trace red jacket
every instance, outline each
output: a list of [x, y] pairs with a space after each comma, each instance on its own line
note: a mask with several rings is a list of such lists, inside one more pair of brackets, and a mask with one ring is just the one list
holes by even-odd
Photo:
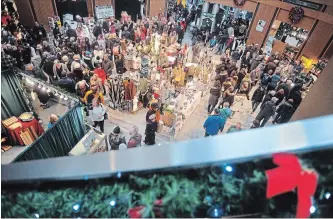
[[106, 74], [103, 68], [97, 68], [94, 70], [94, 74], [97, 74], [100, 79], [101, 79], [103, 84], [104, 84], [104, 83], [106, 79]]

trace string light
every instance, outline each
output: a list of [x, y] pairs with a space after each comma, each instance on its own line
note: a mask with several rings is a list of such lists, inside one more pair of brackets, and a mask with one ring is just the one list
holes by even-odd
[[331, 194], [332, 193], [328, 192], [326, 193], [325, 194], [325, 198], [328, 200], [330, 198]]
[[315, 206], [311, 206], [310, 209], [310, 213], [312, 214], [316, 211], [316, 207]]
[[47, 91], [48, 93], [51, 92], [50, 88], [48, 88]]
[[110, 202], [110, 206], [114, 207], [116, 205], [116, 201], [115, 200], [111, 200]]
[[58, 96], [58, 92], [57, 92], [53, 95]]
[[66, 96], [65, 95], [64, 100], [68, 100], [68, 97]]
[[34, 216], [37, 218], [39, 218], [39, 214], [35, 213]]
[[229, 166], [229, 165], [225, 167], [225, 170], [228, 172], [232, 172], [233, 170], [232, 166]]
[[74, 211], [78, 211], [80, 207], [80, 205], [79, 204], [75, 204], [73, 207], [73, 208]]
[[39, 89], [43, 87], [39, 84], [38, 87]]
[[60, 99], [63, 99], [64, 98], [63, 94], [61, 94]]
[[45, 91], [46, 91], [46, 87], [43, 87], [42, 90]]

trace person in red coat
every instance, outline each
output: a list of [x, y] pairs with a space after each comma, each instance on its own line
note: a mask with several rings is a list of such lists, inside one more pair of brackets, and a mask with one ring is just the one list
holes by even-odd
[[105, 96], [106, 91], [105, 86], [105, 82], [107, 77], [106, 73], [102, 67], [101, 68], [101, 63], [98, 63], [97, 66], [94, 71], [94, 74], [98, 75], [98, 76], [101, 80], [102, 81], [103, 91], [104, 91], [103, 93]]

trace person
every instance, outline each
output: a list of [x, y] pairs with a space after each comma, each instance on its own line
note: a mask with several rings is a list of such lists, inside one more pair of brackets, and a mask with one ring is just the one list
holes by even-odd
[[271, 116], [273, 116], [275, 114], [276, 108], [275, 103], [279, 100], [275, 97], [272, 98], [272, 99], [265, 102], [262, 106], [261, 110], [257, 116], [256, 119], [257, 120], [261, 123], [260, 126], [260, 127], [264, 127], [266, 123], [267, 123]]
[[113, 63], [109, 58], [107, 54], [104, 54], [103, 58], [102, 67], [107, 76], [109, 76], [112, 74], [113, 66], [114, 68]]
[[265, 90], [263, 86], [259, 86], [255, 91], [253, 94], [251, 99], [252, 103], [252, 112], [251, 114], [255, 112], [257, 108], [262, 101], [265, 94]]
[[224, 123], [223, 120], [220, 115], [220, 110], [216, 108], [215, 110], [214, 108], [214, 115], [212, 115], [208, 116], [208, 117], [204, 123], [203, 128], [204, 126], [205, 132], [205, 137], [217, 135], [219, 131], [222, 131], [224, 127]]
[[241, 83], [240, 86], [239, 90], [238, 91], [237, 90], [238, 94], [243, 94], [244, 96], [244, 93], [249, 101], [249, 93], [251, 89], [251, 85], [250, 74], [246, 74]]
[[275, 90], [277, 86], [279, 81], [280, 81], [280, 73], [278, 72], [276, 72], [270, 77], [269, 82], [267, 87], [267, 91], [274, 90]]
[[95, 85], [91, 87], [91, 90], [87, 91], [85, 94], [84, 99], [83, 97], [83, 102], [87, 105], [89, 110], [93, 109], [92, 108], [92, 100], [96, 98], [99, 98], [101, 103], [104, 105], [104, 97], [102, 93], [103, 92], [98, 91], [99, 89], [98, 90], [98, 85]]
[[133, 126], [131, 131], [129, 132], [130, 136], [130, 138], [127, 145], [128, 145], [128, 148], [132, 148], [141, 146], [142, 137], [141, 134], [138, 133], [138, 128], [137, 126]]
[[226, 123], [227, 119], [231, 117], [232, 113], [231, 108], [230, 110], [230, 106], [228, 102], [224, 102], [226, 103], [223, 103], [223, 107], [224, 108], [220, 109], [220, 115], [223, 121], [223, 127], [219, 130], [222, 132]]
[[89, 86], [86, 82], [85, 80], [81, 80], [83, 81], [79, 81], [76, 86], [76, 95], [79, 96], [79, 97], [82, 102], [84, 102], [84, 98], [86, 94], [89, 90]]
[[93, 126], [95, 129], [98, 125], [100, 127], [100, 131], [103, 132], [104, 132], [104, 123], [105, 115], [106, 111], [104, 105], [102, 104], [101, 103], [99, 98], [94, 98], [92, 102], [92, 109], [89, 114], [90, 119], [94, 122]]
[[213, 86], [210, 90], [210, 94], [208, 102], [208, 114], [211, 114], [215, 107], [218, 102], [218, 100], [221, 94], [221, 85], [219, 81], [215, 81]]
[[7, 70], [15, 68], [17, 63], [16, 59], [2, 51], [1, 54], [1, 69], [3, 70]]
[[156, 121], [156, 115], [155, 113], [150, 115], [149, 114], [148, 119], [146, 124], [145, 135], [146, 135], [145, 138], [144, 143], [147, 145], [154, 145], [156, 143], [155, 140], [155, 135], [157, 131], [158, 123]]
[[49, 120], [48, 127], [46, 128], [51, 129], [53, 127], [58, 120], [59, 118], [60, 117], [55, 114], [51, 114]]
[[242, 123], [237, 122], [239, 123], [235, 123], [237, 124], [231, 126], [228, 130], [227, 133], [231, 133], [235, 132], [242, 131], [241, 124]]
[[40, 43], [43, 39], [44, 38], [48, 37], [47, 36], [47, 33], [44, 27], [41, 25], [36, 21], [35, 23], [35, 27], [33, 28], [34, 36], [35, 36], [38, 43]]
[[116, 126], [113, 130], [109, 135], [108, 140], [109, 138], [109, 144], [111, 148], [111, 150], [119, 150], [120, 143], [121, 144], [125, 144], [126, 146], [126, 142], [125, 135], [124, 137], [119, 126]]
[[300, 84], [296, 84], [295, 86], [291, 88], [288, 98], [289, 99], [293, 99], [293, 105], [295, 109], [296, 110], [301, 103], [302, 101], [302, 92], [301, 94], [302, 85]]
[[287, 123], [290, 119], [295, 111], [293, 105], [293, 99], [290, 99], [287, 101], [278, 108], [276, 117], [275, 118], [273, 121], [273, 124], [278, 123], [278, 124], [283, 123]]
[[235, 87], [231, 86], [229, 88], [225, 90], [222, 96], [223, 98], [223, 100], [222, 105], [224, 102], [228, 102], [229, 103], [229, 107], [230, 105], [231, 107], [234, 102], [235, 95], [234, 92], [234, 88]]
[[260, 122], [258, 120], [254, 120], [252, 125], [250, 129], [253, 129], [261, 127], [260, 126]]
[[275, 105], [278, 106], [284, 99], [285, 98], [284, 91], [285, 90], [282, 89], [278, 90], [274, 96], [274, 97], [278, 98], [278, 100]]

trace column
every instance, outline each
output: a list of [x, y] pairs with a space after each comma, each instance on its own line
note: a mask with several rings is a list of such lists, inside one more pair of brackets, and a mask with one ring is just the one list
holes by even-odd
[[215, 29], [216, 21], [216, 15], [219, 11], [219, 4], [215, 3], [213, 7], [212, 14], [213, 14], [215, 15], [212, 20], [212, 24], [211, 31], [212, 33]]
[[207, 12], [208, 12], [209, 6], [209, 2], [206, 1], [203, 5], [202, 10], [200, 21], [200, 27], [201, 27], [203, 19], [203, 14]]

